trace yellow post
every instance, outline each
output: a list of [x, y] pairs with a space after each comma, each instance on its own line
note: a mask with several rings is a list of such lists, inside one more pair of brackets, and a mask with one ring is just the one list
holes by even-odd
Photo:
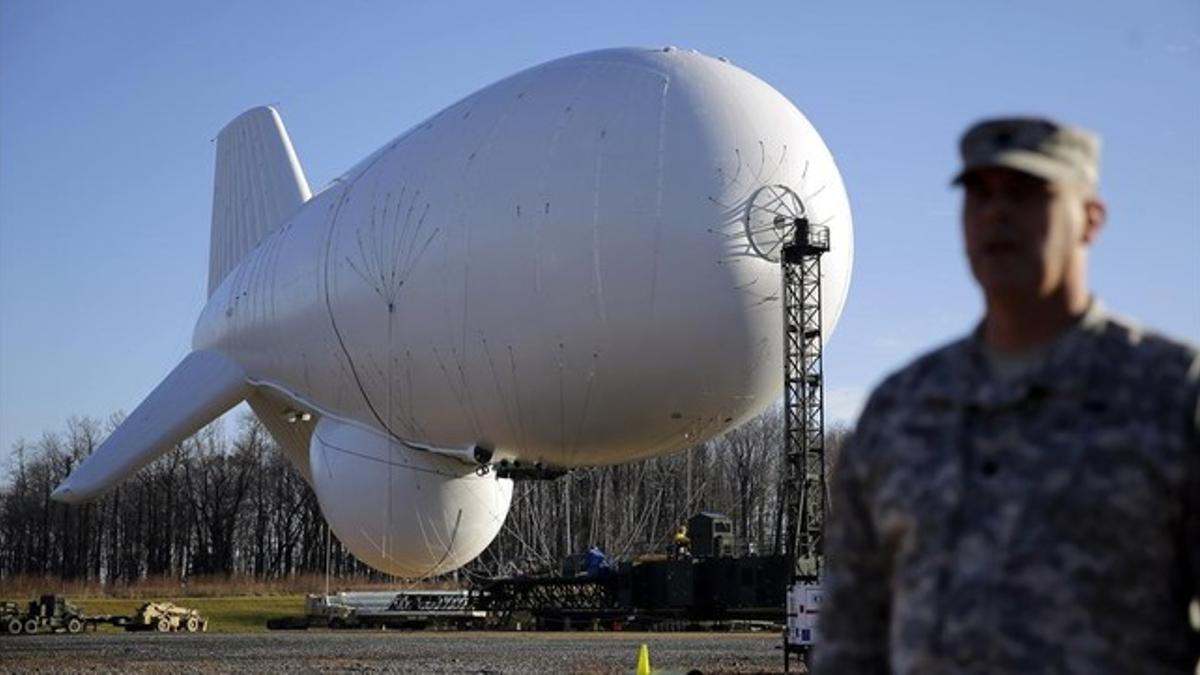
[[643, 644], [640, 648], [636, 668], [636, 675], [651, 675], [651, 670], [647, 645]]

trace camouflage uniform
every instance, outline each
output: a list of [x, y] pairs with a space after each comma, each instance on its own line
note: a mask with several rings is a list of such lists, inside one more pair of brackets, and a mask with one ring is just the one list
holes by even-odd
[[1192, 673], [1200, 651], [1200, 638], [1188, 624], [1187, 606], [1200, 587], [1200, 360], [1195, 349], [1145, 332], [1107, 314], [1095, 302], [1083, 319], [1050, 347], [1041, 366], [1007, 381], [992, 374], [980, 332], [928, 354], [886, 380], [872, 395], [832, 481], [833, 510], [826, 537], [827, 564], [815, 670], [826, 675], [861, 673]]

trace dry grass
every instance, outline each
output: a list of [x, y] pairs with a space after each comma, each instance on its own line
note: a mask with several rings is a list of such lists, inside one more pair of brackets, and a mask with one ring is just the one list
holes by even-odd
[[[323, 594], [326, 588], [325, 577], [321, 575], [303, 575], [283, 579], [259, 580], [244, 575], [227, 578], [223, 576], [195, 577], [183, 582], [177, 579], [161, 577], [142, 580], [129, 584], [104, 584], [93, 581], [64, 580], [53, 577], [20, 576], [0, 579], [0, 599], [23, 602], [43, 594], [54, 593], [73, 599], [101, 598], [142, 600], [175, 597], [246, 597], [301, 596], [308, 593]], [[330, 592], [349, 590], [392, 590], [412, 588], [454, 588], [450, 581], [430, 580], [414, 582], [398, 579], [391, 581], [376, 581], [332, 578], [329, 585]]]
[[[266, 631], [266, 621], [271, 618], [287, 616], [301, 616], [304, 612], [304, 595], [282, 595], [267, 597], [179, 597], [157, 596], [153, 600], [171, 602], [179, 606], [197, 610], [209, 621], [208, 631], [223, 633], [241, 633]], [[81, 600], [77, 603], [81, 610], [87, 615], [130, 615], [141, 606], [143, 601], [139, 599], [94, 598]], [[108, 626], [100, 626], [101, 631], [119, 631], [123, 629]]]
[[[152, 578], [129, 584], [109, 584], [44, 577], [24, 576], [0, 580], [0, 600], [16, 601], [22, 609], [28, 601], [43, 594], [53, 593], [66, 596], [88, 615], [130, 615], [146, 601], [169, 602], [198, 611], [209, 620], [209, 631], [238, 633], [265, 631], [267, 620], [274, 617], [299, 616], [304, 613], [304, 596], [309, 593], [323, 594], [326, 588], [325, 577], [321, 575], [306, 575], [277, 580], [259, 580], [248, 577], [194, 577], [184, 582], [170, 578]], [[450, 580], [428, 580], [413, 582], [398, 579], [390, 582], [353, 579], [330, 579], [329, 592], [349, 590], [395, 590], [415, 588], [454, 588]], [[110, 626], [100, 626], [101, 631], [116, 631], [121, 629]]]
[[[41, 595], [53, 593], [65, 596], [88, 615], [130, 615], [146, 601], [167, 602], [197, 610], [208, 619], [210, 631], [237, 633], [265, 631], [267, 620], [274, 617], [299, 616], [304, 613], [304, 596], [309, 593], [323, 594], [326, 588], [324, 575], [306, 575], [285, 579], [264, 581], [246, 577], [194, 577], [185, 583], [169, 578], [152, 578], [129, 584], [104, 585], [97, 582], [71, 581], [48, 577], [13, 577], [0, 580], [0, 600], [15, 601], [23, 609], [28, 601]], [[392, 582], [359, 580], [331, 579], [329, 592], [349, 590], [395, 590], [417, 588], [454, 588], [448, 580], [429, 580], [413, 582], [398, 579]], [[111, 626], [100, 626], [102, 632], [122, 630]]]

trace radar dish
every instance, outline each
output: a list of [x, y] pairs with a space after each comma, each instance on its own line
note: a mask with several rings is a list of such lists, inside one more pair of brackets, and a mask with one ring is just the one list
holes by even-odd
[[761, 258], [774, 262], [779, 262], [782, 248], [794, 233], [794, 220], [805, 217], [806, 213], [804, 206], [798, 195], [789, 187], [777, 184], [764, 186], [757, 189], [748, 201], [744, 218], [745, 232], [751, 250]]

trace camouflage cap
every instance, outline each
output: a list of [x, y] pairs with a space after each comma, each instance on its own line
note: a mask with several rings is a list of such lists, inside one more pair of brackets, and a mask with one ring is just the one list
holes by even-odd
[[1099, 136], [1087, 130], [1063, 125], [1048, 119], [1036, 118], [1001, 118], [978, 122], [965, 133], [960, 142], [960, 151], [963, 161], [963, 168], [952, 181], [958, 185], [971, 171], [986, 167], [1006, 167], [1051, 181], [1069, 181], [1095, 189], [1098, 182], [1100, 141]]

